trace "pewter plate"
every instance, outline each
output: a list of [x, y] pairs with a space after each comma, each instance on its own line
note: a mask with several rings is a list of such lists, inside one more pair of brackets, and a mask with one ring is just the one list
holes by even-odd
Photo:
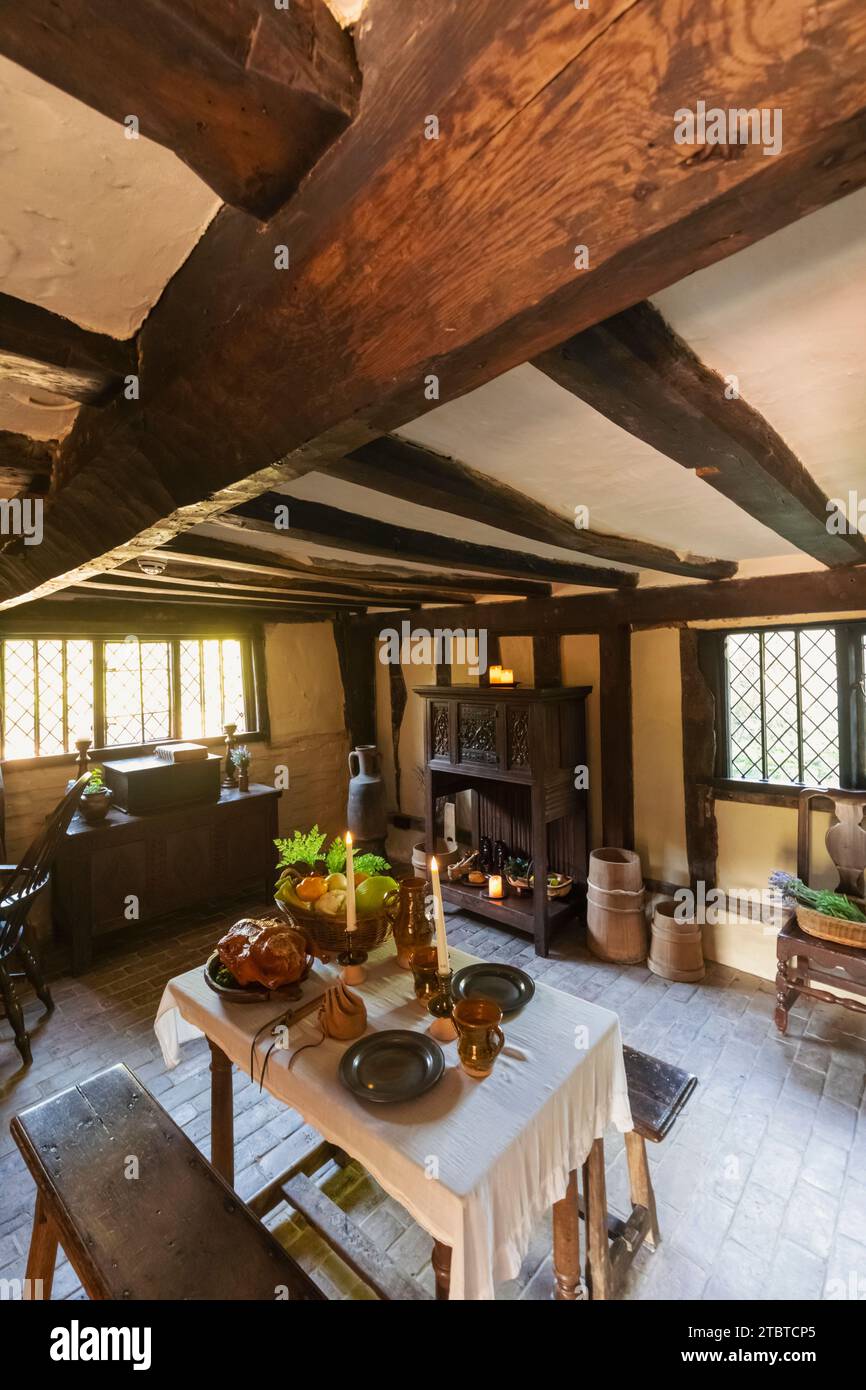
[[370, 1101], [388, 1103], [410, 1100], [422, 1095], [440, 1080], [445, 1068], [445, 1059], [441, 1047], [428, 1036], [408, 1030], [384, 1030], [360, 1039], [345, 1052], [340, 1063], [340, 1076], [345, 1085], [357, 1096]]
[[513, 965], [481, 962], [459, 969], [452, 978], [452, 996], [455, 1001], [478, 997], [485, 997], [495, 1002], [506, 1016], [514, 1013], [531, 1000], [535, 991], [534, 980], [526, 973]]

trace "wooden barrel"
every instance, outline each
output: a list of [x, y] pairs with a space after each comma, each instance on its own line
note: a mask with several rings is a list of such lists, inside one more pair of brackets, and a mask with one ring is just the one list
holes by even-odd
[[647, 953], [647, 931], [644, 908], [644, 890], [603, 890], [590, 881], [587, 887], [587, 946], [598, 958], [621, 964], [635, 964], [644, 960]]
[[658, 976], [676, 982], [695, 982], [704, 978], [705, 970], [703, 955], [701, 926], [692, 920], [683, 922], [677, 921], [675, 917], [678, 905], [673, 899], [665, 898], [657, 903], [653, 912], [651, 950], [648, 965], [651, 971]]
[[639, 855], [633, 851], [612, 847], [604, 847], [591, 852], [588, 871], [588, 881], [600, 890], [637, 891], [643, 888], [642, 866]]

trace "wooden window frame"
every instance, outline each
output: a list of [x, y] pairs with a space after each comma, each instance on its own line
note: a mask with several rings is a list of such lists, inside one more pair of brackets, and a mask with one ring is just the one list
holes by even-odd
[[809, 783], [783, 783], [760, 779], [744, 779], [732, 775], [730, 765], [730, 738], [725, 640], [727, 636], [778, 631], [833, 630], [836, 640], [838, 714], [840, 772], [839, 787], [827, 790], [856, 790], [866, 787], [866, 674], [863, 656], [863, 640], [866, 635], [866, 622], [859, 620], [848, 621], [827, 620], [798, 623], [754, 624], [701, 631], [699, 635], [699, 664], [714, 698], [715, 713], [716, 759], [713, 785], [722, 798], [768, 804], [796, 805], [800, 792]]
[[[260, 628], [222, 631], [197, 631], [193, 629], [168, 633], [143, 628], [133, 633], [104, 631], [93, 633], [69, 626], [32, 632], [10, 632], [8, 636], [17, 640], [73, 640], [90, 641], [93, 645], [94, 722], [94, 743], [89, 752], [91, 760], [140, 756], [152, 753], [157, 742], [106, 746], [95, 737], [105, 729], [104, 672], [104, 644], [133, 636], [140, 641], [161, 641], [169, 644], [171, 716], [172, 733], [160, 743], [180, 740], [180, 712], [178, 670], [180, 642], [186, 640], [235, 640], [240, 642], [245, 714], [252, 717], [254, 727], [237, 731], [237, 738], [247, 743], [269, 742], [270, 734], [264, 635]], [[76, 755], [68, 752], [6, 759], [0, 749], [2, 763], [21, 769], [75, 763]], [[224, 734], [202, 737], [199, 741], [211, 748], [224, 744]], [[0, 640], [0, 692], [2, 692], [2, 644]]]

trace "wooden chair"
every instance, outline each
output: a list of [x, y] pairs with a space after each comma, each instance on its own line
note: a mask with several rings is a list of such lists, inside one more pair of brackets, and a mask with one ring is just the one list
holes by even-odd
[[623, 1050], [634, 1129], [625, 1135], [632, 1211], [625, 1222], [607, 1212], [603, 1140], [596, 1140], [584, 1166], [583, 1189], [580, 1210], [587, 1227], [587, 1282], [591, 1299], [613, 1299], [619, 1296], [628, 1267], [644, 1241], [654, 1248], [660, 1239], [655, 1200], [645, 1142], [659, 1143], [670, 1131], [697, 1084], [697, 1077], [671, 1064], [627, 1046]]
[[[41, 832], [29, 847], [17, 865], [0, 864], [0, 990], [7, 1017], [13, 1029], [16, 1045], [26, 1066], [32, 1062], [31, 1047], [14, 981], [25, 976], [48, 1011], [53, 1010], [53, 1002], [42, 972], [34, 934], [29, 927], [29, 916], [37, 899], [47, 886], [58, 847], [78, 806], [90, 773], [85, 773], [75, 783], [48, 819]], [[22, 966], [22, 971], [11, 971], [8, 962], [16, 954]]]
[[[326, 1301], [327, 1295], [305, 1273], [125, 1065], [118, 1064], [12, 1118], [11, 1131], [38, 1189], [24, 1291], [26, 1298], [50, 1298], [57, 1248], [61, 1245], [90, 1299]], [[291, 1189], [316, 1229], [334, 1224], [324, 1204], [334, 1205], [304, 1176]], [[355, 1249], [350, 1263], [375, 1288], [386, 1276], [387, 1259], [374, 1250], [376, 1268], [366, 1268], [367, 1250]]]

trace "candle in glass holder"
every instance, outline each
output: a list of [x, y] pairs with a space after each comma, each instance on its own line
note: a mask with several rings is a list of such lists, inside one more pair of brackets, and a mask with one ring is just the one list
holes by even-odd
[[345, 837], [346, 853], [346, 865], [345, 869], [347, 884], [346, 909], [346, 932], [353, 932], [356, 928], [356, 917], [355, 886], [353, 862], [353, 843], [351, 834], [348, 830]]
[[489, 678], [490, 685], [501, 683], [502, 671], [503, 669], [501, 665], [491, 665], [488, 672]]
[[488, 883], [488, 894], [491, 899], [502, 899], [504, 895], [503, 879], [501, 875], [490, 875]]
[[507, 668], [500, 668], [500, 673], [496, 683], [503, 685], [514, 685], [514, 673], [513, 669]]

